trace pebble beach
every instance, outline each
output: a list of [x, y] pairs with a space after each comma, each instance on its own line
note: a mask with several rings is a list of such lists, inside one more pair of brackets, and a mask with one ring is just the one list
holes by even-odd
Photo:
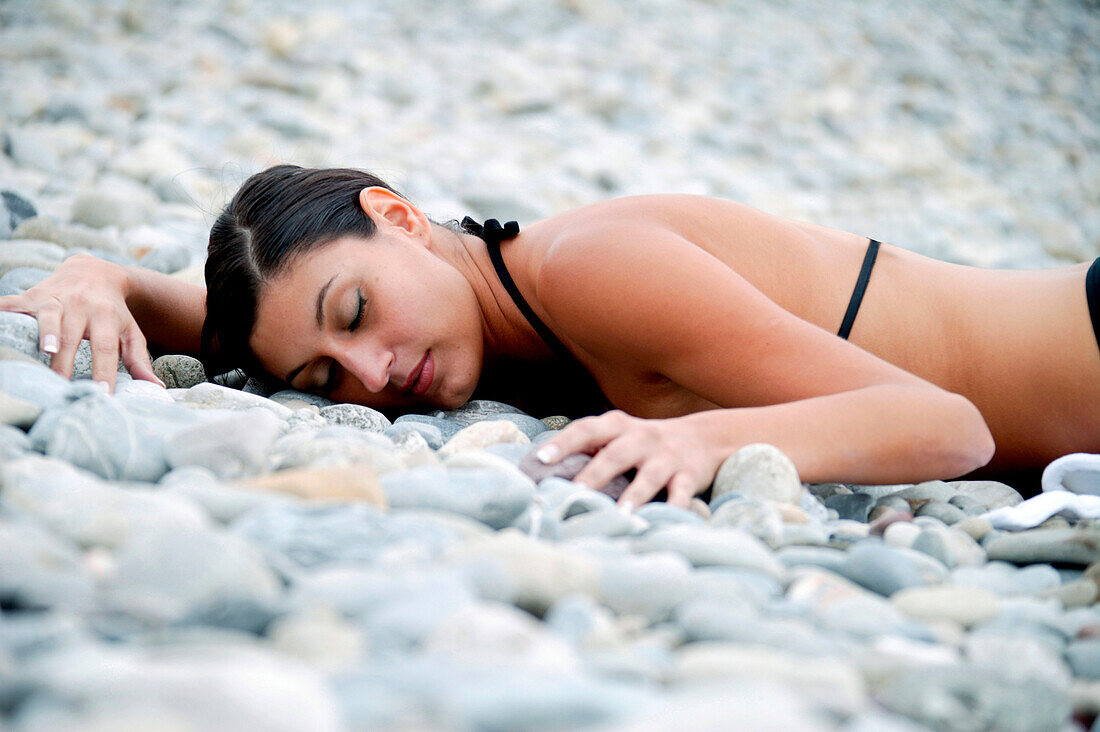
[[[446, 412], [395, 416], [230, 375], [208, 375], [193, 357], [166, 353], [153, 364], [168, 390], [121, 372], [111, 395], [93, 385], [86, 341], [71, 382], [50, 371], [32, 316], [0, 312], [0, 727], [27, 732], [67, 730], [637, 730], [698, 729], [885, 731], [1100, 730], [1100, 520], [1055, 516], [1031, 528], [1001, 529], [991, 513], [1022, 503], [1016, 487], [986, 480], [879, 486], [804, 483], [778, 449], [755, 444], [732, 456], [690, 511], [655, 502], [625, 514], [611, 496], [574, 485], [581, 455], [548, 469], [530, 455], [569, 420], [483, 400]], [[863, 234], [938, 258], [986, 267], [1048, 268], [1100, 256], [1100, 11], [1094, 2], [733, 2], [595, 0], [360, 3], [223, 0], [5, 0], [0, 3], [0, 296], [25, 291], [78, 252], [200, 283], [209, 226], [244, 178], [275, 163], [366, 168], [385, 178], [439, 222], [469, 216], [524, 222], [610, 197], [663, 191], [731, 198], [773, 213]]]

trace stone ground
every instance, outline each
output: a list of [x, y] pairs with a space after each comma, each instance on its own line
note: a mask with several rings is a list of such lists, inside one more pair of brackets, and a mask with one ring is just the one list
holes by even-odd
[[[121, 375], [117, 393], [105, 396], [84, 378], [67, 384], [44, 367], [32, 318], [0, 313], [0, 726], [29, 730], [737, 728], [827, 730], [1091, 730], [1100, 707], [1100, 523], [1055, 518], [1032, 530], [997, 531], [982, 514], [1021, 500], [1011, 487], [984, 481], [888, 486], [801, 485], [782, 456], [762, 448], [739, 456], [691, 512], [653, 503], [625, 516], [601, 493], [577, 491], [568, 476], [535, 474], [526, 453], [562, 423], [496, 403], [473, 403], [455, 412], [397, 418], [299, 393], [214, 385], [183, 356], [157, 363], [168, 392]], [[78, 251], [195, 279], [211, 220], [245, 176], [274, 162], [368, 167], [388, 178], [436, 218], [493, 217], [526, 220], [611, 196], [671, 190], [731, 197], [775, 213], [871, 235], [933, 256], [986, 266], [1047, 267], [1100, 255], [1100, 12], [1093, 3], [613, 2], [606, 0], [356, 3], [9, 0], [0, 4], [0, 294], [22, 291]]]

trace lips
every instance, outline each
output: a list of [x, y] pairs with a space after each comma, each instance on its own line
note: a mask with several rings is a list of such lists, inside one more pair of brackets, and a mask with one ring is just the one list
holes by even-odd
[[410, 373], [409, 377], [401, 389], [403, 393], [411, 393], [418, 396], [422, 395], [428, 390], [434, 377], [434, 363], [429, 350]]

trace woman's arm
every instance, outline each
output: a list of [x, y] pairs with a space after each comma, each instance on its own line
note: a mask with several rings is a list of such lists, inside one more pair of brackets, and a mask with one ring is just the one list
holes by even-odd
[[587, 231], [584, 243], [559, 242], [550, 251], [539, 273], [538, 296], [560, 333], [596, 358], [662, 376], [716, 404], [731, 407], [664, 420], [639, 420], [617, 412], [580, 420], [549, 443], [561, 456], [576, 451], [599, 452], [577, 479], [594, 488], [627, 469], [638, 467], [638, 476], [620, 501], [640, 504], [667, 486], [672, 502], [683, 503], [708, 485], [722, 460], [744, 444], [767, 441], [788, 453], [804, 480], [886, 483], [958, 476], [989, 461], [993, 450], [992, 438], [978, 410], [966, 398], [943, 390], [780, 308], [719, 260], [674, 233], [639, 224], [625, 227], [617, 222], [606, 231]]
[[127, 267], [126, 303], [138, 326], [151, 344], [161, 351], [196, 356], [200, 353], [200, 336], [205, 314], [205, 301], [206, 291], [204, 287], [184, 282], [170, 276], [141, 267]]
[[140, 267], [125, 267], [85, 255], [76, 255], [66, 260], [45, 280], [21, 294], [0, 297], [0, 310], [26, 313], [38, 319], [40, 348], [51, 355], [51, 368], [67, 378], [71, 376], [77, 347], [85, 337], [90, 340], [93, 362], [93, 379], [113, 389], [119, 356], [134, 378], [159, 382], [151, 367], [146, 337], [160, 349], [173, 352], [198, 354], [205, 307], [205, 289]]

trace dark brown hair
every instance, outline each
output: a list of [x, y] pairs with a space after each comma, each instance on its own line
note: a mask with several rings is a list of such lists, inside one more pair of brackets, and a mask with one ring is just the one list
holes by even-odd
[[311, 169], [279, 164], [248, 178], [211, 228], [205, 270], [206, 287], [206, 314], [201, 333], [201, 356], [208, 374], [220, 374], [237, 367], [259, 377], [266, 373], [247, 344], [256, 320], [259, 293], [263, 284], [279, 274], [299, 254], [349, 234], [370, 238], [375, 232], [375, 224], [359, 205], [359, 194], [364, 188], [378, 186], [402, 195], [373, 174], [353, 169]]

